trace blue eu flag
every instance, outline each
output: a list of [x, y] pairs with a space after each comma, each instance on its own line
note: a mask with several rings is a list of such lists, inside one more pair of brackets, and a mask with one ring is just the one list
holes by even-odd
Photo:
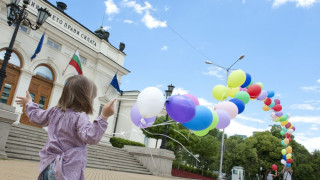
[[43, 43], [45, 32], [44, 32], [41, 38], [35, 51], [32, 57], [31, 58], [32, 61], [40, 51], [41, 51]]
[[115, 74], [110, 84], [120, 93], [122, 92], [119, 87], [119, 84], [117, 78], [117, 74]]

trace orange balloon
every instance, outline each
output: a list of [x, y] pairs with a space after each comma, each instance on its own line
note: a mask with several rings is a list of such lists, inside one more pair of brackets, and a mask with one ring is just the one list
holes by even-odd
[[285, 138], [284, 141], [284, 142], [287, 146], [289, 143], [289, 139]]
[[266, 105], [264, 105], [263, 108], [264, 111], [269, 111], [270, 109], [270, 107]]
[[293, 147], [289, 146], [286, 148], [287, 154], [292, 153], [292, 148]]

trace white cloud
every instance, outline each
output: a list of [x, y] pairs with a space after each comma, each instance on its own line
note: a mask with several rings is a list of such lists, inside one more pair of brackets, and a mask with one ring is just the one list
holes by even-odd
[[159, 84], [155, 86], [158, 88], [163, 88], [165, 86], [163, 84]]
[[167, 11], [171, 8], [169, 6], [165, 6], [164, 11]]
[[318, 78], [317, 83], [320, 83], [320, 79], [319, 80]]
[[295, 136], [295, 140], [299, 143], [303, 145], [307, 148], [309, 152], [312, 152], [317, 149], [320, 149], [320, 137], [305, 136], [304, 133], [296, 133], [294, 134]]
[[317, 125], [313, 124], [311, 128], [309, 129], [311, 130], [318, 131], [319, 129]]
[[305, 8], [310, 7], [314, 4], [320, 2], [320, 0], [274, 0], [273, 3], [272, 7], [276, 8], [289, 2], [296, 3], [296, 7], [301, 7]]
[[244, 125], [238, 122], [234, 119], [232, 119], [230, 124], [225, 130], [225, 131], [229, 136], [234, 135], [246, 135], [248, 137], [253, 135], [253, 132], [257, 131], [260, 132], [264, 131], [267, 129], [256, 128]]
[[108, 0], [104, 2], [106, 7], [106, 13], [109, 15], [119, 13], [119, 9], [115, 3], [114, 4], [113, 0]]
[[111, 29], [111, 26], [103, 26], [103, 29], [107, 31]]
[[167, 51], [168, 49], [169, 48], [165, 45], [160, 49], [163, 51]]
[[256, 122], [261, 123], [265, 123], [265, 121], [259, 119], [246, 116], [245, 116], [241, 114], [240, 114], [236, 116], [236, 119], [240, 119], [248, 121]]
[[145, 3], [144, 6], [142, 6], [135, 1], [123, 0], [122, 3], [125, 7], [133, 8], [136, 13], [142, 14], [143, 12], [144, 11], [153, 9], [151, 4], [148, 2], [143, 2]]
[[242, 0], [242, 4], [245, 4], [246, 2], [246, 0]]
[[302, 87], [300, 88], [306, 92], [311, 92], [309, 91], [314, 92], [320, 92], [320, 86], [304, 86], [306, 87]]
[[320, 116], [294, 116], [290, 118], [290, 122], [296, 123], [294, 122], [303, 123], [306, 124], [304, 123], [320, 124]]
[[131, 20], [127, 20], [127, 19], [122, 22], [129, 24], [133, 24], [135, 22]]
[[203, 98], [198, 98], [199, 104], [203, 106], [205, 106], [211, 110], [212, 109], [213, 109], [216, 104], [207, 100]]
[[203, 72], [204, 75], [213, 76], [221, 80], [225, 80], [226, 78], [226, 73], [222, 68], [214, 66], [210, 66], [209, 68], [208, 66], [208, 70], [207, 72]]
[[161, 27], [163, 28], [167, 27], [167, 25], [166, 21], [160, 21], [156, 19], [152, 16], [150, 15], [149, 11], [147, 11], [141, 20], [149, 29], [157, 28]]
[[306, 110], [320, 110], [320, 107], [316, 107], [310, 104], [294, 104], [290, 106], [291, 109]]
[[188, 94], [188, 90], [186, 90], [182, 88], [177, 87], [179, 88], [174, 88], [172, 95], [179, 95]]

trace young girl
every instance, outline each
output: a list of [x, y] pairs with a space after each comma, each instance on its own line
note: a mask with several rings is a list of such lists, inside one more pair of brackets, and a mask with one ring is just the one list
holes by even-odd
[[275, 175], [273, 174], [271, 174], [271, 170], [269, 170], [271, 169], [267, 170], [267, 180], [273, 180], [274, 177], [277, 177], [277, 171], [275, 171]]
[[114, 100], [104, 106], [100, 115], [91, 124], [87, 114], [92, 114], [93, 110], [93, 102], [97, 93], [97, 89], [94, 83], [84, 76], [76, 75], [69, 78], [66, 83], [59, 101], [56, 107], [45, 110], [40, 109], [38, 105], [32, 102], [32, 98], [27, 90], [26, 97], [18, 97], [17, 104], [21, 106], [25, 106], [26, 113], [30, 121], [35, 124], [44, 127], [48, 127], [48, 138], [47, 142], [39, 154], [40, 156], [40, 173], [37, 180], [75, 180], [77, 179], [84, 180], [84, 172], [87, 161], [87, 144], [96, 144], [99, 142], [107, 128], [107, 119], [114, 114]]

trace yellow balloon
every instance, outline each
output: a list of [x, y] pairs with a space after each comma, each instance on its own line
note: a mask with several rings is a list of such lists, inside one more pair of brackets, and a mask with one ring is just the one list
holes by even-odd
[[282, 149], [281, 154], [282, 152], [282, 155], [288, 154], [287, 153], [286, 149]]
[[240, 88], [239, 87], [233, 88], [228, 87], [228, 93], [230, 97], [234, 97], [236, 93], [240, 91]]
[[281, 124], [281, 126], [285, 126], [288, 122], [288, 120], [284, 121], [282, 121]]
[[228, 96], [228, 88], [226, 86], [222, 85], [217, 85], [213, 88], [212, 92], [213, 96], [216, 100], [221, 101], [225, 100]]
[[288, 129], [291, 129], [293, 126], [292, 122], [291, 125]]
[[246, 79], [246, 73], [244, 71], [240, 70], [236, 70], [232, 72], [229, 76], [227, 80], [227, 83], [229, 87], [233, 88], [241, 86], [245, 81]]
[[281, 119], [283, 117], [281, 116], [282, 117], [277, 117], [277, 119]]
[[287, 146], [289, 143], [289, 139], [285, 138], [284, 141], [284, 142]]
[[263, 108], [264, 111], [269, 111], [270, 109], [270, 107], [266, 105], [264, 105]]
[[289, 145], [286, 149], [287, 154], [292, 153], [292, 147], [290, 146]]
[[287, 160], [292, 158], [291, 154], [287, 154], [286, 157]]

